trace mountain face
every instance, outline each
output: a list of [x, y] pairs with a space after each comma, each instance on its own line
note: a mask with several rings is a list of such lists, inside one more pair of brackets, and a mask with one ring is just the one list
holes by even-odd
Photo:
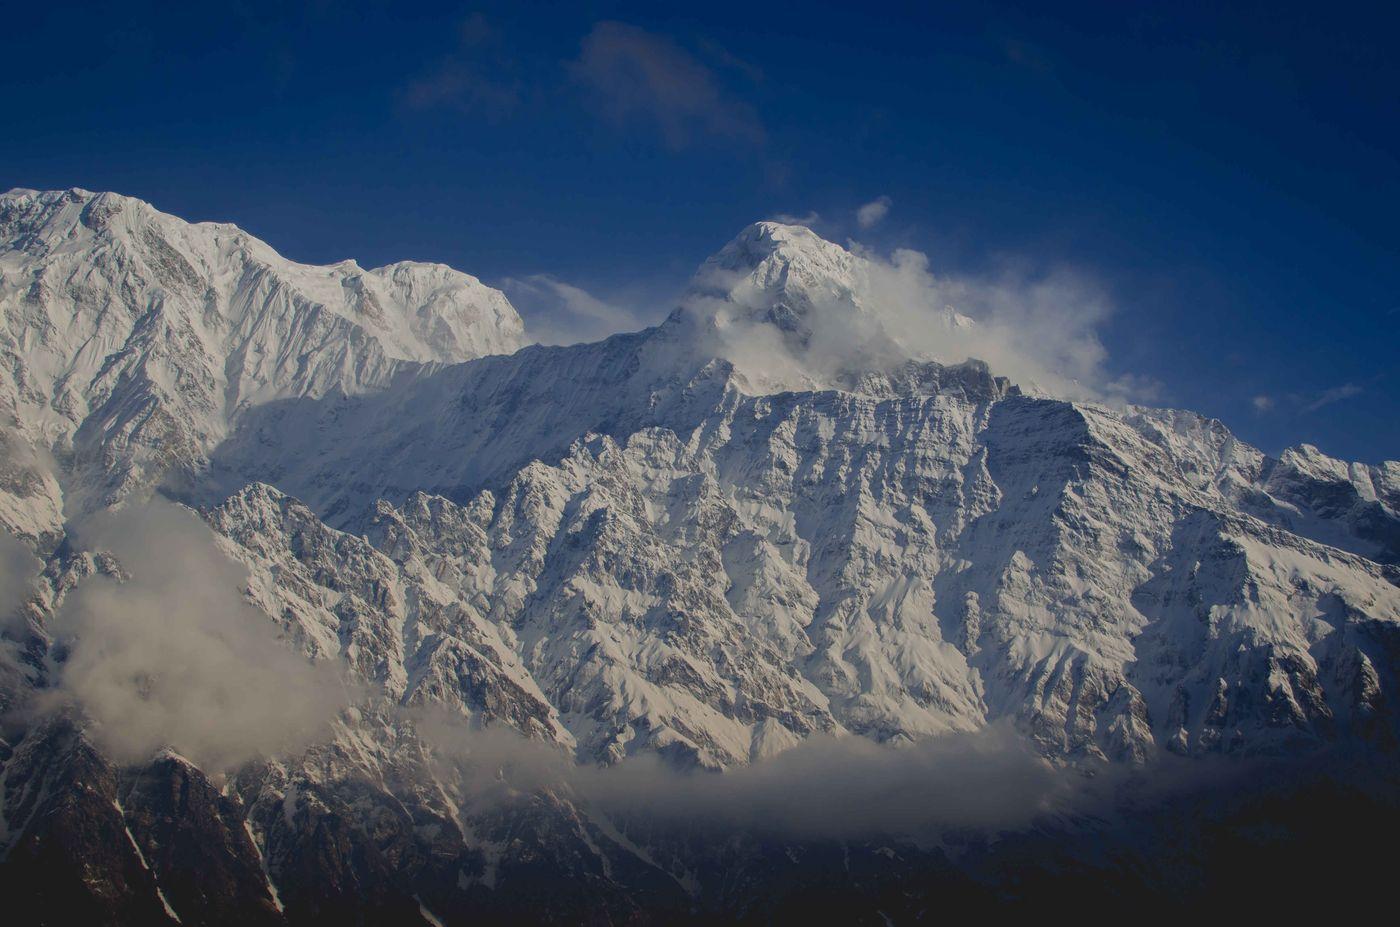
[[[916, 906], [907, 881], [983, 866], [975, 843], [952, 855], [945, 840], [689, 839], [637, 814], [605, 812], [579, 790], [511, 782], [489, 802], [465, 783], [430, 729], [510, 731], [586, 770], [646, 761], [731, 776], [830, 737], [916, 748], [941, 736], [1010, 726], [1059, 768], [1144, 770], [1164, 754], [1269, 760], [1393, 748], [1400, 666], [1400, 463], [1347, 464], [1305, 445], [1271, 458], [1194, 413], [1058, 399], [1010, 382], [977, 360], [946, 364], [910, 352], [863, 259], [801, 228], [759, 222], [703, 265], [682, 305], [660, 326], [590, 345], [521, 348], [521, 321], [501, 294], [441, 265], [297, 266], [230, 225], [188, 225], [129, 198], [73, 192], [8, 194], [0, 202], [0, 303], [5, 311], [0, 522], [44, 562], [11, 630], [2, 704], [16, 707], [0, 755], [6, 890], [92, 922], [447, 923], [487, 920], [625, 921], [773, 917], [772, 887], [872, 874], [847, 897]], [[247, 571], [240, 593], [288, 648], [346, 673], [358, 696], [318, 740], [219, 770], [169, 749], [139, 760], [110, 754], [80, 705], [40, 712], [74, 645], [61, 620], [88, 584], [126, 575], [120, 558], [84, 546], [80, 519], [153, 487], [198, 510], [221, 553]], [[926, 320], [936, 333], [977, 325], [951, 308]], [[493, 755], [467, 738], [467, 764], [493, 768]]]

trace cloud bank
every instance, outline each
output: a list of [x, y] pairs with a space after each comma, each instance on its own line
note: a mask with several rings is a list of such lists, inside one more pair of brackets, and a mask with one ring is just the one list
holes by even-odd
[[584, 807], [612, 817], [691, 830], [730, 832], [799, 838], [926, 837], [951, 829], [1005, 830], [1022, 828], [1045, 816], [1067, 813], [1089, 798], [1088, 780], [1080, 773], [1052, 767], [1008, 724], [998, 724], [977, 732], [952, 734], [899, 747], [877, 744], [862, 737], [815, 737], [752, 765], [719, 773], [677, 770], [652, 755], [638, 756], [613, 767], [578, 766], [562, 753], [501, 730], [465, 730], [458, 721], [436, 716], [419, 720], [419, 729], [476, 806], [510, 802], [521, 794], [544, 790], [569, 795]]
[[58, 684], [41, 698], [41, 709], [54, 710], [76, 703], [93, 722], [91, 733], [98, 744], [118, 761], [137, 762], [168, 746], [207, 769], [228, 769], [252, 759], [309, 745], [348, 700], [347, 690], [330, 666], [309, 663], [280, 642], [268, 617], [245, 602], [239, 591], [247, 582], [240, 568], [217, 549], [212, 531], [187, 510], [169, 503], [153, 503], [99, 516], [78, 533], [83, 547], [110, 553], [121, 567], [121, 580], [98, 574], [85, 580], [70, 593], [54, 617], [52, 630], [67, 658], [57, 667]]
[[0, 528], [0, 631], [22, 632], [23, 624], [18, 613], [38, 577], [43, 565], [26, 544]]

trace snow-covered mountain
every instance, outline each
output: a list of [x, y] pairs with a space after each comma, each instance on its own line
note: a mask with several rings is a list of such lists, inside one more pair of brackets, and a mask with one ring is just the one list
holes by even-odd
[[524, 340], [522, 322], [503, 294], [443, 265], [406, 262], [366, 271], [351, 261], [324, 267], [296, 264], [231, 224], [187, 223], [129, 197], [76, 190], [41, 193], [16, 189], [0, 197], [0, 305], [3, 309], [0, 409], [25, 440], [72, 460], [72, 488], [86, 507], [102, 505], [159, 477], [186, 478], [198, 472], [207, 453], [248, 409], [275, 399], [357, 393], [378, 389], [426, 364], [453, 363], [518, 349]]
[[[444, 769], [406, 709], [521, 734], [589, 766], [658, 755], [675, 767], [737, 770], [821, 734], [902, 744], [1009, 723], [1056, 763], [1143, 765], [1159, 754], [1281, 756], [1394, 740], [1400, 651], [1400, 463], [1346, 464], [1305, 445], [1273, 458], [1236, 439], [1221, 423], [1186, 412], [1057, 399], [1012, 383], [977, 360], [934, 359], [908, 348], [906, 309], [882, 304], [867, 260], [802, 228], [759, 222], [703, 265], [683, 303], [659, 326], [590, 345], [520, 348], [521, 322], [503, 296], [446, 267], [405, 263], [374, 271], [296, 266], [229, 225], [187, 225], [128, 198], [77, 192], [8, 194], [0, 206], [0, 303], [5, 311], [6, 459], [0, 484], [0, 522], [47, 559], [5, 703], [20, 705], [62, 673], [63, 641], [49, 625], [87, 575], [121, 571], [69, 533], [79, 516], [154, 485], [200, 510], [223, 552], [247, 569], [246, 598], [297, 652], [345, 668], [367, 693], [324, 744], [248, 764], [194, 808], [170, 809], [152, 780], [198, 795], [216, 773], [170, 752], [134, 769], [88, 741], [81, 716], [42, 717], [13, 732], [0, 783], [11, 872], [57, 866], [49, 846], [100, 840], [95, 827], [131, 834], [136, 856], [106, 847], [104, 899], [187, 915], [226, 895], [268, 920], [314, 921], [350, 907], [405, 921], [508, 915], [539, 878], [570, 886], [550, 915], [570, 918], [597, 900], [611, 921], [735, 903], [737, 861], [660, 837], [639, 838], [558, 791], [522, 791], [509, 803], [478, 807]], [[223, 853], [199, 882], [176, 854], [175, 818], [199, 820], [178, 838]], [[949, 308], [924, 320], [935, 335], [979, 324]], [[76, 777], [98, 800], [59, 808], [56, 787]]]

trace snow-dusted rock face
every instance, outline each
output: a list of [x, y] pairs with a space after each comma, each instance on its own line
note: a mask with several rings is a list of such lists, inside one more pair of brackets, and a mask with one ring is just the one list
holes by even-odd
[[833, 392], [752, 397], [727, 389], [695, 425], [641, 427], [624, 437], [585, 434], [555, 463], [531, 462], [498, 489], [477, 491], [456, 471], [431, 490], [384, 502], [355, 524], [404, 571], [436, 578], [461, 634], [490, 637], [494, 652], [512, 651], [587, 759], [614, 760], [637, 750], [664, 749], [708, 766], [730, 766], [820, 730], [908, 740], [1014, 717], [1051, 753], [1140, 759], [1159, 747], [1189, 752], [1279, 750], [1299, 740], [1319, 744], [1390, 709], [1378, 673], [1400, 618], [1394, 566], [1321, 543], [1282, 527], [1294, 510], [1265, 509], [1259, 488], [1250, 499], [1276, 522], [1237, 509], [1224, 489], [1188, 479], [1155, 428], [1145, 433], [1110, 410], [1022, 396], [977, 367], [926, 370], [925, 391], [882, 397]]
[[501, 293], [443, 265], [403, 263], [366, 271], [349, 261], [326, 268], [295, 264], [231, 224], [188, 224], [129, 197], [77, 190], [41, 193], [17, 190], [0, 196], [0, 366], [0, 408], [30, 442], [73, 457], [73, 468], [92, 478], [87, 507], [113, 500], [127, 490], [168, 476], [184, 480], [200, 469], [204, 456], [246, 409], [272, 400], [375, 390], [424, 363], [451, 363], [515, 350], [522, 344], [522, 321]]
[[[712, 357], [688, 306], [658, 328], [588, 346], [540, 349], [447, 369], [369, 396], [269, 407], [215, 456], [237, 483], [260, 478], [305, 501], [332, 524], [377, 536], [387, 520], [402, 521], [391, 557], [440, 564], [439, 548], [481, 535], [474, 557], [459, 555], [466, 613], [498, 628], [588, 758], [605, 760], [652, 748], [684, 753], [704, 765], [729, 766], [818, 730], [902, 740], [1013, 718], [1051, 753], [1139, 759], [1157, 749], [1275, 751], [1299, 741], [1322, 743], [1388, 709], [1380, 675], [1396, 620], [1394, 466], [1348, 466], [1303, 447], [1274, 460], [1233, 438], [1220, 424], [1188, 413], [1028, 397], [974, 362], [956, 368], [912, 361], [852, 378], [847, 388], [754, 395], [733, 362]], [[719, 254], [697, 280], [722, 267], [748, 303], [765, 291], [779, 308], [762, 319], [791, 334], [815, 291], [847, 299], [859, 259], [805, 231], [758, 224]], [[420, 532], [405, 513], [423, 505], [423, 492], [449, 511], [458, 536]]]
[[[30, 608], [26, 686], [44, 684], [45, 621], [84, 575], [117, 568], [64, 545], [65, 516], [157, 479], [200, 511], [224, 552], [248, 568], [247, 598], [307, 658], [341, 663], [369, 694], [324, 744], [239, 771], [223, 801], [201, 806], [210, 834], [241, 814], [254, 837], [222, 836], [228, 885], [247, 883], [254, 853], [268, 881], [240, 892], [247, 909], [297, 920], [355, 905], [405, 919], [509, 912], [541, 877], [561, 880], [620, 920], [705, 902], [733, 874], [701, 850], [644, 846], [550, 792], [483, 809], [443, 772], [413, 721], [428, 714], [514, 731], [590, 765], [655, 754], [678, 766], [733, 770], [825, 733], [899, 744], [1009, 722], [1057, 761], [1139, 763], [1155, 755], [1298, 755], [1340, 743], [1394, 741], [1400, 666], [1400, 464], [1346, 464], [1305, 445], [1273, 458], [1237, 440], [1221, 423], [1187, 412], [1064, 401], [1026, 392], [977, 361], [948, 365], [901, 355], [859, 257], [800, 228], [759, 222], [702, 266], [684, 303], [661, 326], [594, 344], [519, 349], [520, 322], [501, 295], [441, 266], [302, 268], [228, 226], [190, 226], [119, 196], [13, 193], [0, 200], [7, 412], [0, 482], [0, 524], [52, 557]], [[161, 850], [173, 812], [142, 786], [143, 813], [37, 814], [38, 782], [60, 779], [78, 756], [92, 795], [112, 792], [113, 773], [73, 729], [50, 726], [20, 739], [0, 776], [8, 843], [42, 866], [37, 827], [133, 827], [148, 856]], [[106, 861], [124, 905], [154, 904], [148, 882], [184, 877], [123, 858]], [[777, 345], [796, 369], [769, 378], [742, 347]], [[166, 757], [151, 771], [202, 792], [203, 777]], [[859, 333], [852, 355], [833, 358], [832, 328]], [[935, 325], [975, 325], [950, 309]]]

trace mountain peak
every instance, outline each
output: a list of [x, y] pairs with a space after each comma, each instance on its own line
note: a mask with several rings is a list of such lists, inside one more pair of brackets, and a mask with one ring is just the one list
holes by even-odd
[[840, 246], [824, 239], [807, 227], [765, 220], [747, 226], [701, 268], [701, 276], [708, 270], [750, 271], [772, 265], [783, 267], [796, 263], [810, 266], [812, 272], [845, 276], [854, 262], [854, 256]]
[[804, 227], [763, 220], [748, 226], [699, 268], [692, 280], [688, 301], [712, 311], [703, 314], [712, 315], [722, 307], [712, 300], [726, 304], [726, 315], [772, 322], [781, 329], [803, 337], [802, 320], [819, 304], [838, 302], [856, 309], [854, 296], [865, 261]]
[[[889, 285], [890, 265], [827, 240], [805, 226], [763, 220], [749, 225], [698, 269], [674, 319], [691, 323], [706, 337], [705, 346], [734, 363], [752, 386], [764, 389], [845, 388], [867, 374], [888, 372], [907, 361], [930, 359], [917, 349], [939, 338], [938, 332], [967, 328], [975, 323], [947, 307], [912, 305], [898, 286]], [[965, 355], [945, 358], [956, 363]]]

